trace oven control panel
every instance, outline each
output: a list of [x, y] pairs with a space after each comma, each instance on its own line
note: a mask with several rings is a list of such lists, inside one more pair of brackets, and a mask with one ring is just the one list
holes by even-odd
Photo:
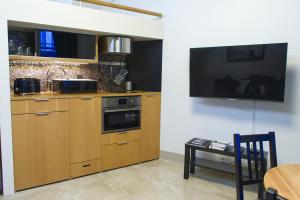
[[141, 104], [141, 96], [127, 96], [125, 97], [103, 97], [102, 100], [102, 107], [106, 108], [109, 107], [121, 107], [136, 106], [140, 106]]

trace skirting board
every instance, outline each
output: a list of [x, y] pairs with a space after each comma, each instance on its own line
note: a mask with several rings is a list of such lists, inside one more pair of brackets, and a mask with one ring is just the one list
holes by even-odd
[[160, 158], [162, 159], [178, 162], [183, 163], [184, 161], [184, 155], [171, 152], [165, 151], [160, 151]]

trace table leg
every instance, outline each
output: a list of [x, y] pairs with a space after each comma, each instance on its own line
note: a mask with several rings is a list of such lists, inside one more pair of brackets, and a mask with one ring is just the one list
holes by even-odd
[[184, 161], [185, 159], [184, 164], [184, 179], [188, 179], [189, 177], [189, 170], [190, 166], [189, 168], [190, 162], [190, 149], [186, 144], [185, 146], [185, 157]]
[[190, 169], [190, 173], [193, 173], [194, 175], [195, 171], [195, 159], [196, 155], [194, 154], [196, 154], [196, 150], [195, 149], [191, 149], [191, 161], [190, 166], [191, 164]]

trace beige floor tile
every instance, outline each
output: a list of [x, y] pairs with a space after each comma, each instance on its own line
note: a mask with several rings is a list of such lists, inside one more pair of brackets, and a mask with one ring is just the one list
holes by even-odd
[[[233, 176], [200, 168], [197, 168], [196, 173], [187, 180], [183, 179], [183, 164], [176, 162], [164, 160], [153, 161], [97, 174], [74, 179], [44, 186], [22, 191], [10, 196], [0, 197], [0, 200], [202, 200], [230, 200], [235, 199], [235, 184]], [[255, 188], [251, 187], [245, 191], [246, 200], [253, 200], [257, 197]]]

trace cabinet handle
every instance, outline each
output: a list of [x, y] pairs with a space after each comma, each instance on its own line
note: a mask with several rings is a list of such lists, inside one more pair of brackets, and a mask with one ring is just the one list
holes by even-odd
[[127, 134], [129, 132], [124, 131], [126, 132], [118, 132], [118, 134]]
[[82, 100], [91, 100], [93, 98], [91, 97], [81, 97]]
[[124, 145], [129, 143], [126, 141], [117, 143], [119, 145]]
[[51, 113], [47, 112], [38, 112], [34, 114], [37, 114], [35, 115], [42, 116], [49, 115]]
[[38, 98], [34, 100], [37, 102], [42, 102], [49, 101], [49, 99], [47, 98]]
[[92, 165], [89, 164], [85, 164], [87, 165], [83, 165], [82, 167], [90, 167]]

